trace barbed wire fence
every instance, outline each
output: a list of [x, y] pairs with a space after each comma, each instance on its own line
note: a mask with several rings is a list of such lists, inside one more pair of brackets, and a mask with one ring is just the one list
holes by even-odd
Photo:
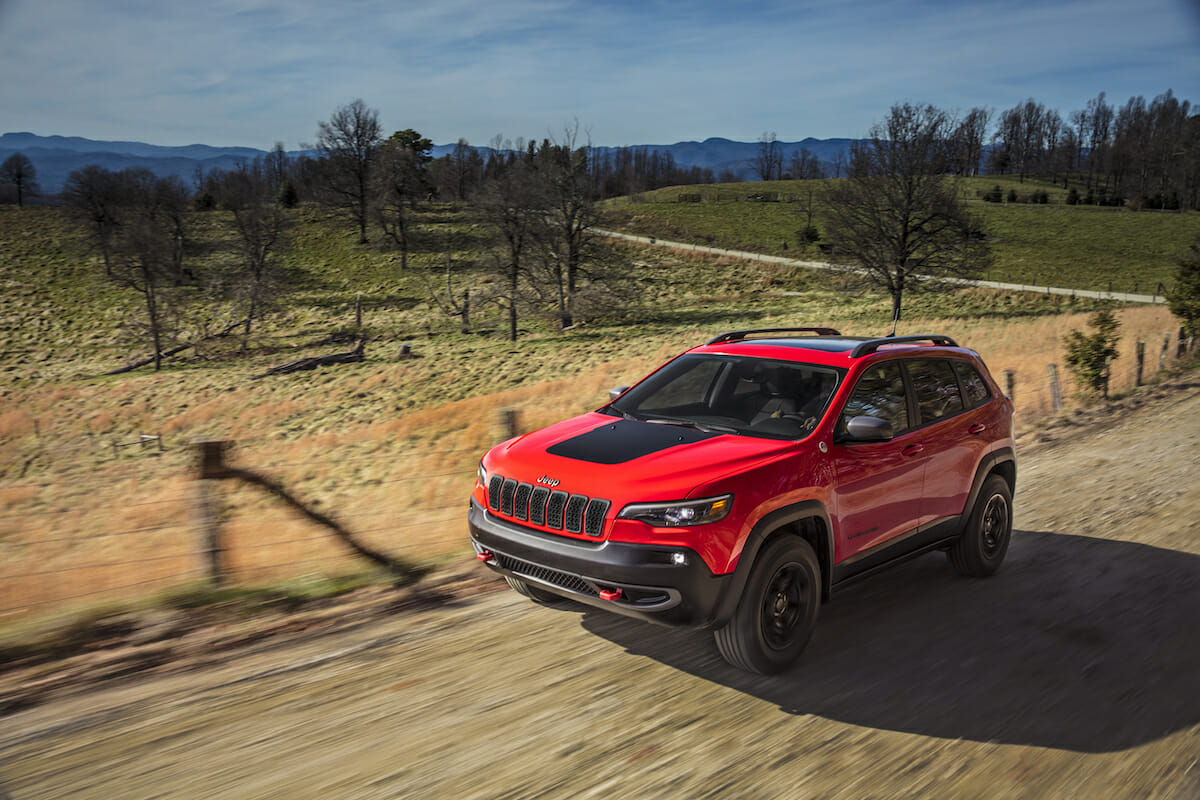
[[[24, 481], [2, 487], [8, 496], [26, 496], [26, 501], [9, 502], [0, 517], [0, 622], [65, 607], [131, 599], [190, 584], [245, 584], [362, 571], [364, 554], [372, 553], [401, 573], [430, 558], [468, 551], [464, 506], [474, 481], [479, 447], [421, 450], [420, 457], [454, 466], [363, 481], [355, 477], [322, 480], [320, 496], [344, 495], [331, 509], [328, 500], [306, 500], [309, 473], [396, 462], [397, 454], [311, 459], [235, 467], [228, 460], [230, 443], [187, 443], [193, 455], [188, 467], [161, 458], [165, 450], [182, 447], [155, 433], [101, 446], [112, 451], [112, 462], [81, 477]], [[1014, 401], [1020, 423], [1028, 424], [1061, 410], [1074, 392], [1068, 377], [1052, 363], [1042, 375], [1005, 370], [995, 378]], [[1137, 355], [1115, 361], [1111, 381], [1113, 392], [1126, 392], [1180, 361], [1193, 344], [1181, 331], [1139, 345]], [[523, 429], [519, 409], [500, 410], [496, 424], [504, 439]], [[70, 459], [98, 449], [95, 442], [73, 446], [53, 446], [54, 458]], [[367, 492], [396, 494], [398, 499], [388, 505], [365, 506]], [[55, 506], [45, 499], [64, 493], [82, 496], [80, 503]], [[116, 518], [81, 528], [81, 521], [107, 514]], [[422, 488], [429, 497], [419, 503], [410, 498], [412, 488]]]

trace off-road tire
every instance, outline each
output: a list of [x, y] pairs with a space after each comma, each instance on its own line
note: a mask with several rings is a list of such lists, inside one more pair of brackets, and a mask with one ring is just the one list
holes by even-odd
[[1012, 525], [1012, 491], [1005, 479], [994, 473], [985, 480], [961, 536], [947, 551], [948, 557], [956, 572], [966, 577], [987, 577], [996, 572], [1004, 559], [1011, 539]]
[[727, 625], [714, 633], [717, 648], [726, 661], [741, 669], [762, 674], [778, 673], [792, 664], [804, 649], [815, 627], [820, 600], [820, 570], [816, 556], [809, 542], [790, 536], [773, 541], [759, 554], [733, 617]]

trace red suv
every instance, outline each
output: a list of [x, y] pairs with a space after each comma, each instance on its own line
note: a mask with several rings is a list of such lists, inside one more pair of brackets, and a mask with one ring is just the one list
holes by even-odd
[[571, 600], [660, 623], [712, 629], [721, 654], [737, 667], [761, 673], [779, 672], [797, 659], [813, 631], [818, 610], [835, 588], [916, 554], [943, 549], [959, 574], [988, 576], [1000, 566], [1009, 545], [1016, 471], [1011, 402], [998, 388], [978, 355], [945, 336], [851, 337], [823, 327], [733, 331], [682, 353], [632, 387], [615, 388], [603, 408], [499, 444], [483, 455], [469, 510], [469, 532], [479, 559], [503, 575], [515, 590], [545, 605]]

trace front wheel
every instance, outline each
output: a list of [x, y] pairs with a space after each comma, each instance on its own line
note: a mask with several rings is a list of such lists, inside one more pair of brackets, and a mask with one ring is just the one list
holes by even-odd
[[1000, 475], [990, 475], [984, 483], [961, 536], [948, 551], [949, 560], [956, 571], [961, 575], [971, 577], [985, 577], [994, 574], [1004, 559], [1011, 539], [1012, 523], [1012, 492], [1007, 482]]
[[796, 660], [805, 647], [815, 627], [820, 598], [820, 572], [816, 556], [809, 542], [793, 537], [785, 537], [770, 543], [756, 561], [734, 616], [726, 626], [716, 631], [714, 635], [719, 652], [732, 665], [751, 672], [771, 674], [784, 670]]

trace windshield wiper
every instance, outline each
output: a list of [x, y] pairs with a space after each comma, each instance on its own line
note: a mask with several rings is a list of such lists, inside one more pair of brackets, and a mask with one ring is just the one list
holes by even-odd
[[736, 434], [740, 432], [737, 429], [729, 426], [708, 424], [686, 419], [652, 418], [648, 418], [643, 421], [653, 424], [660, 424], [691, 428], [708, 433], [719, 433]]

